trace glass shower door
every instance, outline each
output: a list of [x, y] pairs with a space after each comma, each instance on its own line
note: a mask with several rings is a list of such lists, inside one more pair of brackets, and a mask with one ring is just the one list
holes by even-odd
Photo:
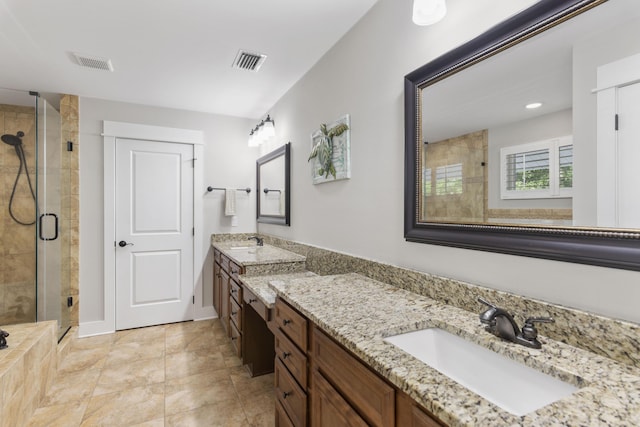
[[61, 139], [61, 121], [59, 112], [41, 97], [37, 97], [37, 190], [37, 194], [36, 253], [37, 321], [57, 320], [59, 331], [58, 337], [61, 338], [69, 328], [70, 322], [66, 298], [69, 293], [69, 280], [63, 280], [64, 269], [63, 262], [63, 250], [68, 250], [69, 242], [63, 238], [64, 225], [61, 216], [63, 205], [62, 190], [63, 186], [62, 161], [63, 145]]

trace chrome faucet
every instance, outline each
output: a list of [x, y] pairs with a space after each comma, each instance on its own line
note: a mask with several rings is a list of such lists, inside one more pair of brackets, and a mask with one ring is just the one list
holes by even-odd
[[264, 239], [260, 237], [256, 236], [252, 236], [247, 239], [249, 240], [256, 240], [256, 245], [259, 246], [263, 246], [264, 242]]
[[485, 330], [503, 339], [532, 348], [541, 349], [541, 343], [537, 339], [538, 332], [533, 323], [550, 323], [554, 322], [554, 318], [542, 317], [531, 317], [526, 319], [521, 331], [512, 315], [505, 310], [479, 297], [478, 301], [490, 307], [479, 315], [480, 322], [485, 325]]

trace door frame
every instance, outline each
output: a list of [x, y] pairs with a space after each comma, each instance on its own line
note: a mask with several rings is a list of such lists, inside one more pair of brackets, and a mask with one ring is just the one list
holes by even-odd
[[597, 88], [593, 90], [597, 97], [597, 197], [597, 226], [616, 227], [618, 219], [618, 201], [617, 182], [618, 168], [617, 131], [614, 125], [614, 118], [617, 113], [617, 91], [620, 87], [640, 82], [640, 54], [635, 54], [597, 67]]
[[[203, 164], [199, 159], [203, 159], [204, 140], [202, 131], [111, 121], [103, 121], [104, 163], [104, 248], [104, 315], [103, 328], [107, 327], [109, 331], [101, 331], [95, 333], [103, 333], [115, 331], [116, 320], [115, 315], [115, 223], [115, 202], [116, 190], [115, 186], [116, 140], [120, 138], [147, 140], [159, 142], [193, 144], [194, 162], [193, 176], [194, 180], [193, 215], [194, 236], [193, 243], [193, 286], [195, 299], [193, 315], [194, 320], [210, 317], [214, 317], [213, 307], [204, 307], [202, 275], [200, 271], [203, 258], [202, 242], [196, 236], [202, 236], [203, 228], [203, 204], [202, 197], [198, 197], [197, 189], [203, 187]], [[91, 331], [85, 331], [85, 335], [91, 335]]]

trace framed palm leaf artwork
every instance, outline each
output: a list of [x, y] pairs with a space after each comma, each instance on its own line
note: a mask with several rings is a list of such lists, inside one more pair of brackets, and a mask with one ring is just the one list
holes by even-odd
[[325, 124], [321, 124], [319, 128], [311, 134], [311, 140], [312, 148], [308, 161], [311, 165], [313, 183], [317, 184], [351, 178], [350, 157], [350, 116], [347, 114], [333, 122]]

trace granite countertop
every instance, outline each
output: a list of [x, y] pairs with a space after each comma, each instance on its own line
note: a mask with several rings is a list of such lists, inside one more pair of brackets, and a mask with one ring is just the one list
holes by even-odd
[[258, 276], [247, 277], [243, 275], [239, 276], [240, 281], [267, 307], [271, 309], [275, 305], [276, 294], [270, 285], [270, 281], [276, 281], [281, 283], [285, 283], [297, 279], [313, 277], [318, 277], [315, 273], [308, 271], [302, 271], [304, 272]]
[[235, 262], [247, 266], [254, 265], [275, 264], [299, 262], [304, 263], [306, 259], [304, 256], [273, 246], [266, 244], [262, 246], [258, 246], [252, 241], [247, 242], [239, 241], [227, 241], [225, 242], [212, 242], [212, 246], [218, 249]]
[[[503, 341], [485, 331], [476, 314], [355, 274], [320, 276], [285, 281], [272, 279], [269, 284], [275, 292], [335, 339], [444, 422], [452, 426], [569, 426], [599, 426], [640, 425], [640, 369], [543, 337], [538, 337], [544, 346], [538, 350]], [[384, 341], [385, 337], [429, 327], [438, 327], [541, 371], [578, 386], [579, 390], [568, 397], [521, 417], [513, 415], [474, 393], [400, 349]]]

